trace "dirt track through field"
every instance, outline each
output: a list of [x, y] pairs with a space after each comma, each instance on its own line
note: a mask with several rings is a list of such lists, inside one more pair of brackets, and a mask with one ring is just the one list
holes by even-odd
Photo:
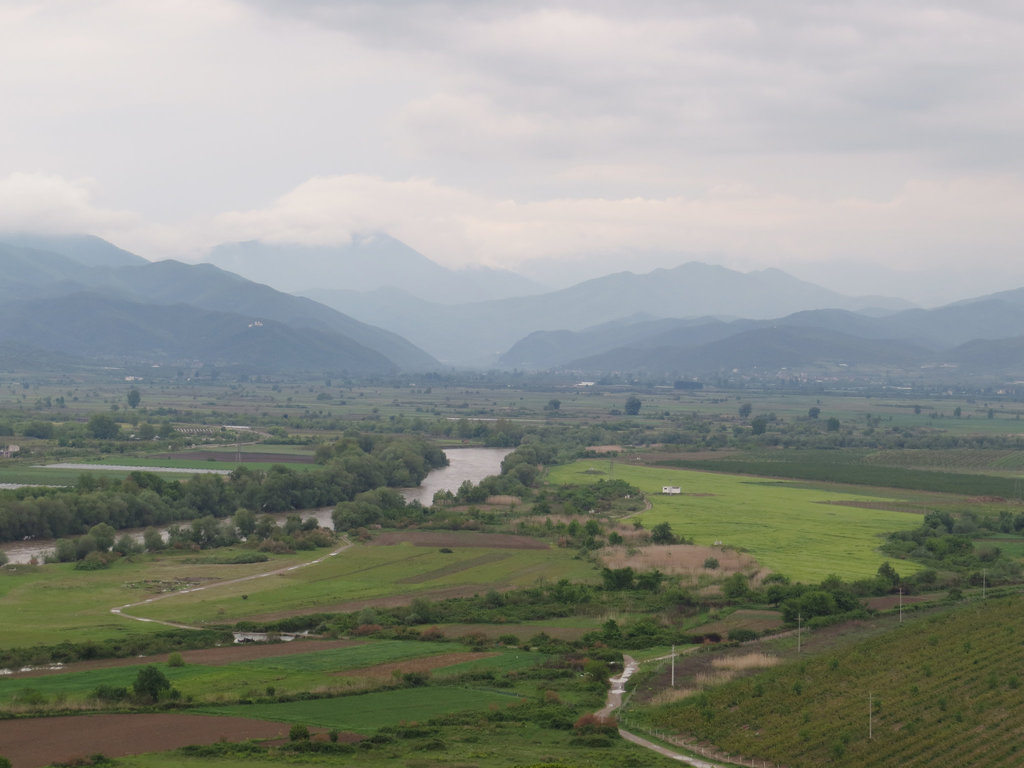
[[190, 625], [147, 618], [128, 614], [126, 610], [145, 605], [177, 595], [199, 592], [217, 587], [246, 582], [294, 571], [320, 563], [339, 554], [352, 546], [352, 542], [347, 539], [343, 538], [344, 544], [331, 552], [314, 560], [258, 574], [218, 582], [175, 592], [171, 592], [151, 597], [145, 600], [116, 607], [111, 609], [111, 613], [141, 622], [156, 623], [182, 629], [201, 629]]
[[221, 740], [240, 741], [251, 739], [278, 739], [287, 737], [289, 725], [253, 719], [170, 714], [92, 715], [4, 720], [0, 721], [0, 743], [3, 755], [11, 760], [13, 768], [35, 768], [57, 762], [67, 762], [97, 754], [113, 757], [172, 749], [193, 744], [211, 744]]

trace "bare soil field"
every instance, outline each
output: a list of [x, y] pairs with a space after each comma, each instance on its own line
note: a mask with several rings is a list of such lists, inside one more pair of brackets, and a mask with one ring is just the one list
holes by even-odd
[[474, 532], [427, 531], [395, 531], [383, 533], [374, 537], [370, 544], [380, 546], [394, 545], [404, 543], [410, 543], [416, 546], [439, 547], [470, 547], [520, 549], [550, 549], [548, 544], [535, 538], [506, 534]]
[[443, 631], [446, 636], [456, 638], [471, 635], [483, 635], [493, 640], [504, 635], [513, 634], [522, 642], [536, 635], [542, 633], [559, 640], [573, 641], [581, 639], [583, 635], [597, 628], [595, 623], [595, 627], [570, 627], [535, 624], [526, 625], [513, 623], [497, 624], [453, 624], [444, 626]]
[[[865, 601], [868, 608], [872, 610], [888, 610], [898, 607], [901, 599], [899, 595], [888, 595], [880, 597], [874, 597]], [[926, 595], [902, 595], [902, 604], [906, 606], [914, 603], [918, 603], [938, 601], [945, 599], [945, 594], [934, 593]]]
[[[497, 656], [495, 652], [453, 652], [440, 655], [386, 663], [359, 669], [357, 673], [359, 678], [372, 678], [378, 680], [388, 681], [393, 680], [395, 673], [407, 673], [411, 672], [424, 673], [430, 673], [438, 669], [461, 663]], [[341, 677], [353, 675], [353, 671], [341, 671], [333, 674]]]
[[722, 619], [705, 624], [699, 627], [698, 631], [704, 634], [717, 633], [726, 636], [729, 630], [740, 628], [750, 629], [759, 633], [780, 628], [783, 624], [781, 612], [768, 610], [739, 609]]
[[[197, 461], [203, 460], [235, 463], [239, 462], [239, 454], [234, 451], [189, 451], [191, 452], [154, 454], [156, 458], [176, 460]], [[252, 452], [241, 452], [241, 461], [245, 463], [262, 463], [279, 464], [314, 463], [315, 459], [312, 455], [279, 454]]]
[[0, 742], [4, 756], [11, 760], [13, 768], [35, 768], [57, 762], [69, 762], [96, 754], [112, 757], [171, 749], [194, 744], [211, 744], [221, 740], [236, 741], [251, 739], [281, 739], [287, 737], [289, 725], [253, 719], [191, 715], [145, 713], [133, 715], [119, 714], [0, 720]]

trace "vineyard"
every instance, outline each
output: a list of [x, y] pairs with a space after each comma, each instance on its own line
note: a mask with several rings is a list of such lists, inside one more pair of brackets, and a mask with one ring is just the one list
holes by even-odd
[[[997, 452], [999, 457], [967, 458], [968, 452], [954, 451], [926, 460], [924, 450], [918, 456], [904, 457], [896, 451], [865, 455], [854, 452], [809, 451], [805, 452], [779, 453], [771, 459], [758, 455], [748, 457], [738, 456], [721, 459], [696, 459], [676, 458], [659, 461], [657, 465], [699, 470], [870, 486], [885, 488], [945, 493], [976, 497], [1018, 498], [1024, 490], [1019, 479], [1004, 475], [1016, 460], [1016, 452]], [[993, 469], [993, 462], [1003, 462]], [[928, 469], [917, 468], [927, 465]]]
[[682, 701], [653, 708], [644, 713], [654, 728], [698, 738], [728, 752], [793, 768], [829, 765], [868, 768], [875, 766], [1018, 766], [1022, 764], [1019, 712], [1024, 704], [1021, 666], [1024, 661], [1024, 606], [1017, 597], [964, 605], [908, 621], [889, 633], [770, 669], [762, 673], [697, 693]]

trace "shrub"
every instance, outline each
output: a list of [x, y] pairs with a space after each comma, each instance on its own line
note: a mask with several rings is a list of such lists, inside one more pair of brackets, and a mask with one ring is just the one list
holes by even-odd
[[708, 557], [704, 562], [703, 567], [706, 569], [713, 570], [718, 568], [720, 564], [717, 558], [713, 557]]
[[170, 691], [171, 685], [166, 676], [154, 665], [149, 665], [140, 669], [133, 684], [133, 691], [138, 698], [157, 702], [162, 694]]
[[745, 642], [754, 640], [758, 637], [755, 631], [745, 628], [736, 628], [728, 630], [728, 640], [736, 642]]
[[167, 663], [169, 667], [182, 667], [186, 664], [180, 652], [174, 652], [169, 655]]
[[299, 724], [293, 724], [289, 731], [289, 740], [293, 742], [304, 741], [310, 741], [310, 733], [307, 726]]
[[127, 688], [104, 684], [99, 686], [90, 693], [91, 697], [101, 701], [122, 701], [128, 698], [129, 694]]

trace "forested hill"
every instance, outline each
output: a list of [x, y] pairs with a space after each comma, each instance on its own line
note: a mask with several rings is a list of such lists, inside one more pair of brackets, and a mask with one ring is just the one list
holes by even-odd
[[400, 370], [434, 370], [438, 361], [396, 334], [366, 324], [313, 301], [288, 295], [208, 265], [188, 265], [173, 261], [152, 263], [94, 239], [67, 239], [57, 242], [60, 252], [40, 249], [48, 242], [29, 239], [34, 247], [0, 241], [0, 264], [6, 279], [0, 286], [0, 343], [17, 345], [26, 350], [85, 358], [105, 363], [202, 364], [237, 366], [258, 371], [309, 370], [368, 375], [390, 373]]

